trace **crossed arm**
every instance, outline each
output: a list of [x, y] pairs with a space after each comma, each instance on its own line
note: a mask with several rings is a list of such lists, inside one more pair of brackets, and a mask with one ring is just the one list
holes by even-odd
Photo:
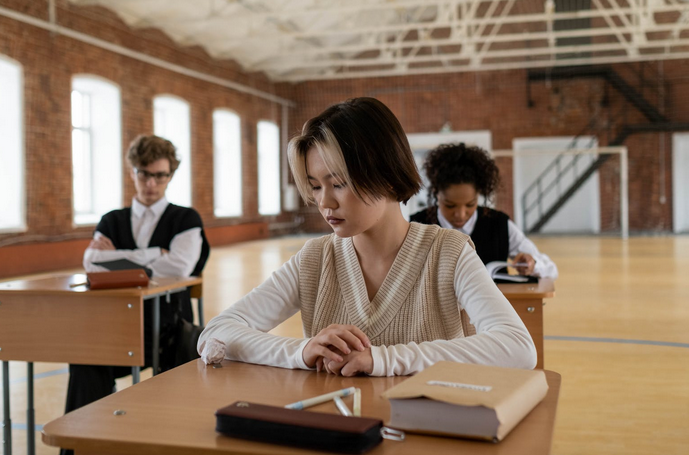
[[457, 265], [454, 287], [459, 309], [464, 308], [477, 329], [477, 335], [464, 338], [374, 347], [360, 329], [344, 325], [331, 325], [314, 336], [306, 339], [276, 336], [267, 332], [300, 310], [298, 282], [299, 253], [286, 263], [262, 284], [208, 323], [199, 340], [198, 349], [207, 364], [227, 359], [286, 368], [319, 369], [335, 374], [352, 375], [363, 373], [379, 376], [387, 376], [413, 374], [441, 360], [522, 368], [534, 368], [536, 361], [536, 354], [532, 339], [518, 315], [489, 277], [481, 261], [472, 248], [465, 248]]

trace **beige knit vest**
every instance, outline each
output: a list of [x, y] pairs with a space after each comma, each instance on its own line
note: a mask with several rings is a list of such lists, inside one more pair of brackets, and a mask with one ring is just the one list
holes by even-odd
[[442, 229], [438, 226], [411, 223], [407, 236], [389, 272], [373, 300], [369, 301], [365, 283], [351, 238], [340, 238], [333, 234], [311, 240], [301, 250], [299, 286], [302, 319], [305, 336], [312, 337], [331, 324], [353, 324], [366, 333], [373, 345], [388, 345], [456, 338], [476, 333], [464, 311], [459, 313], [454, 288], [454, 274], [459, 256], [466, 243], [473, 245], [469, 237], [454, 230]]

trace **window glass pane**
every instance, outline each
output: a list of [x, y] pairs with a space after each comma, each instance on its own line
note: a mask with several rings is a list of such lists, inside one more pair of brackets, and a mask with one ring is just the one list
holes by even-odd
[[23, 87], [21, 66], [0, 56], [0, 141], [0, 201], [0, 232], [15, 232], [25, 230], [25, 198], [24, 175], [23, 126], [23, 108], [22, 93]]
[[213, 114], [214, 169], [214, 213], [218, 217], [240, 216], [242, 212], [242, 185], [240, 117], [231, 112], [217, 109]]
[[154, 100], [154, 134], [171, 141], [177, 150], [177, 155], [181, 162], [167, 188], [166, 197], [172, 203], [184, 206], [191, 206], [191, 156], [190, 149], [191, 145], [190, 118], [190, 111], [189, 104], [182, 100], [169, 96], [156, 96]]
[[122, 206], [122, 166], [123, 154], [121, 140], [121, 105], [119, 88], [110, 82], [91, 76], [76, 76], [72, 82], [72, 120], [73, 198], [74, 220], [75, 224], [96, 224], [104, 214]]
[[266, 121], [260, 121], [257, 128], [258, 156], [258, 181], [259, 213], [262, 215], [272, 215], [280, 213], [281, 203], [280, 161], [279, 144], [279, 127], [274, 123]]

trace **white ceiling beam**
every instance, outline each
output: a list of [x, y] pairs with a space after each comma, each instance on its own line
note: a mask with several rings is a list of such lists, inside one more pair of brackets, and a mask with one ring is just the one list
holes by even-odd
[[[295, 51], [283, 50], [280, 56], [276, 57], [271, 61], [278, 62], [285, 60], [300, 61], [309, 56], [320, 59], [329, 58], [334, 54], [350, 54], [383, 49], [403, 49], [420, 47], [441, 46], [445, 47], [489, 42], [486, 37], [469, 40], [431, 39], [424, 41], [413, 41], [394, 43], [387, 43], [381, 46], [359, 45], [336, 46], [319, 49], [299, 50]], [[556, 39], [567, 38], [613, 36], [617, 31], [604, 28], [589, 30], [564, 30], [552, 32], [552, 36]], [[533, 34], [508, 34], [496, 36], [490, 41], [494, 43], [505, 42], [528, 42], [549, 41], [551, 34], [544, 32]], [[676, 32], [678, 24], [665, 24], [654, 27], [646, 32]], [[266, 69], [270, 62], [269, 60], [254, 66], [253, 69], [261, 70]], [[689, 30], [688, 22], [681, 30]], [[654, 42], [650, 39], [649, 43]]]
[[[281, 39], [287, 36], [296, 38], [319, 37], [346, 35], [354, 35], [387, 31], [394, 32], [424, 28], [433, 28], [438, 29], [450, 27], [459, 27], [463, 24], [459, 21], [436, 20], [431, 22], [423, 21], [413, 23], [393, 24], [381, 24], [374, 27], [368, 26], [343, 29], [337, 29], [313, 30], [297, 32], [263, 33], [254, 37], [247, 37], [254, 40]], [[492, 17], [472, 18], [471, 25], [475, 26], [501, 24], [542, 23], [548, 20], [559, 20], [593, 18], [603, 18], [610, 17], [610, 8], [603, 7], [603, 9], [589, 10], [574, 12], [556, 12], [551, 16], [545, 13], [511, 15], [504, 17]], [[653, 13], [689, 11], [689, 2], [680, 7], [670, 6], [657, 7], [653, 9]], [[635, 8], [620, 8], [620, 13], [634, 13]], [[236, 39], [248, 39], [242, 35], [236, 35]], [[226, 39], [233, 39], [232, 35]]]
[[[471, 60], [460, 53], [449, 53], [447, 54], [438, 54], [396, 58], [384, 57], [365, 59], [348, 59], [325, 61], [304, 62], [298, 65], [293, 65], [288, 62], [271, 66], [267, 71], [284, 72], [310, 68], [325, 68], [360, 67], [390, 65], [398, 63], [423, 63], [447, 61]], [[533, 56], [564, 55], [579, 53], [590, 53], [616, 51], [626, 51], [626, 48], [618, 43], [597, 44], [543, 47], [539, 48], [527, 48], [493, 51], [488, 51], [484, 57], [484, 64], [486, 59], [522, 57], [526, 59]], [[664, 40], [652, 41], [640, 46], [643, 51], [660, 50], [674, 46], [689, 46], [689, 38], [680, 40]]]
[[[570, 66], [604, 64], [624, 63], [628, 62], [689, 59], [689, 52], [679, 52], [660, 55], [640, 55], [633, 58], [608, 56], [573, 59], [552, 59], [545, 61], [530, 61], [503, 63], [487, 63], [479, 70], [486, 71], [545, 68], [560, 66]], [[390, 71], [368, 71], [358, 72], [350, 71], [346, 73], [312, 73], [293, 76], [274, 75], [279, 81], [298, 83], [303, 81], [320, 80], [331, 80], [357, 78], [382, 77], [388, 77], [445, 73], [468, 72], [476, 72], [476, 69], [469, 66], [458, 66], [427, 68], [409, 68], [403, 71], [394, 70]]]

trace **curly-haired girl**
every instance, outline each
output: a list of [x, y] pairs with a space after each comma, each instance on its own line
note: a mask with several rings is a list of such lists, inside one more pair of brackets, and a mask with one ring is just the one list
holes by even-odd
[[515, 258], [513, 262], [527, 264], [516, 268], [520, 274], [551, 278], [555, 279], [558, 275], [557, 267], [547, 255], [539, 252], [537, 248], [509, 218], [507, 214], [478, 204], [480, 194], [490, 201], [498, 187], [500, 180], [498, 167], [485, 150], [475, 146], [468, 146], [461, 144], [443, 144], [429, 152], [424, 167], [429, 183], [429, 208], [411, 215], [411, 221], [427, 224], [437, 224], [445, 228], [458, 230], [470, 236], [482, 261], [486, 264], [493, 261], [503, 261], [509, 257]]

